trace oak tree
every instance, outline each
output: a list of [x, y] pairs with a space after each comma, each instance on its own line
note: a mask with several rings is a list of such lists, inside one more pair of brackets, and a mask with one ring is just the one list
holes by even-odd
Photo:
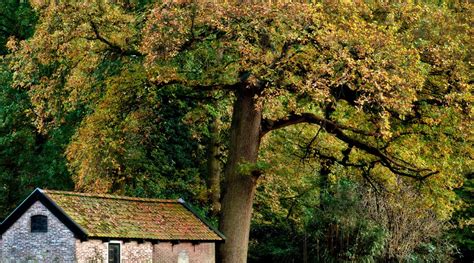
[[[302, 123], [314, 124], [343, 144], [342, 151], [331, 159], [346, 165], [364, 166], [371, 170], [382, 170], [393, 177], [402, 176], [418, 181], [441, 181], [438, 186], [450, 188], [460, 184], [459, 171], [446, 170], [443, 164], [452, 160], [451, 154], [472, 155], [470, 148], [446, 149], [452, 140], [467, 142], [472, 134], [469, 118], [472, 114], [468, 64], [469, 59], [468, 22], [465, 15], [473, 10], [470, 4], [461, 5], [460, 10], [451, 10], [426, 4], [359, 4], [326, 2], [322, 4], [276, 4], [190, 3], [159, 3], [148, 17], [141, 49], [146, 54], [148, 79], [158, 88], [173, 86], [191, 87], [202, 92], [225, 92], [234, 98], [228, 157], [225, 169], [220, 227], [227, 237], [226, 243], [221, 246], [220, 251], [223, 262], [245, 262], [253, 201], [258, 180], [262, 172], [258, 160], [260, 145], [270, 131]], [[427, 146], [441, 149], [426, 151]]]

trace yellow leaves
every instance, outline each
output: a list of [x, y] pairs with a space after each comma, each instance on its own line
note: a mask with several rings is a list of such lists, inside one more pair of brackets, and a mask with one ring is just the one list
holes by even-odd
[[[97, 103], [95, 111], [83, 120], [66, 151], [66, 155], [69, 161], [69, 168], [75, 173], [76, 187], [91, 187], [95, 189], [109, 189], [112, 183], [120, 183], [128, 177], [124, 167], [124, 162], [129, 159], [134, 159], [138, 160], [142, 158], [137, 152], [133, 151], [134, 147], [138, 147], [143, 143], [141, 140], [148, 138], [151, 131], [145, 127], [152, 121], [149, 116], [150, 110], [147, 91], [136, 88], [143, 86], [145, 75], [143, 68], [140, 64], [134, 64], [130, 63], [128, 69], [124, 71], [118, 76], [110, 77], [105, 81], [106, 87], [106, 93]], [[141, 102], [140, 106], [136, 105], [138, 97]], [[93, 183], [89, 180], [98, 180]]]
[[193, 33], [191, 26], [195, 15], [189, 10], [178, 8], [172, 4], [157, 7], [151, 11], [147, 19], [154, 22], [152, 23], [148, 23], [144, 31], [144, 38], [142, 42], [141, 49], [145, 53], [149, 53], [148, 61], [152, 62], [158, 59], [165, 59], [174, 57], [178, 52], [179, 47], [191, 38]]
[[390, 122], [390, 115], [388, 112], [384, 111], [385, 112], [380, 113], [381, 124], [379, 124], [380, 129], [380, 133], [382, 134], [383, 139], [387, 140], [391, 138], [392, 136], [392, 130]]
[[19, 50], [20, 46], [19, 42], [14, 36], [10, 36], [7, 41], [6, 46], [11, 52], [15, 52]]
[[[101, 65], [108, 57], [103, 55], [111, 50], [117, 52], [117, 47], [133, 48], [136, 44], [137, 38], [136, 20], [135, 15], [127, 13], [122, 9], [106, 3], [99, 4], [94, 0], [74, 3], [60, 3], [39, 8], [40, 18], [33, 37], [16, 45], [11, 67], [15, 71], [14, 80], [14, 86], [22, 88], [27, 88], [33, 104], [37, 125], [43, 133], [52, 125], [57, 125], [63, 122], [64, 116], [82, 106], [95, 103], [101, 95], [99, 93], [101, 84], [97, 84], [104, 79], [103, 75], [111, 74], [113, 66]], [[96, 26], [96, 33], [92, 25]]]

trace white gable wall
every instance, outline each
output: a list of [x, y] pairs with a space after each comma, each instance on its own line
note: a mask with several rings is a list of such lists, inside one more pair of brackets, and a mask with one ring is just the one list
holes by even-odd
[[[0, 262], [27, 262], [31, 260], [33, 262], [75, 262], [75, 244], [76, 240], [73, 233], [62, 223], [45, 207], [37, 200], [2, 236], [2, 240], [0, 240]], [[31, 233], [31, 216], [35, 215], [45, 215], [48, 219], [48, 232], [44, 233]]]

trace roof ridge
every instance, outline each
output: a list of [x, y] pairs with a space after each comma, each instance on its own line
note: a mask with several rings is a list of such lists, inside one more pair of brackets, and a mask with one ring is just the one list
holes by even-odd
[[48, 195], [49, 194], [56, 194], [66, 196], [77, 196], [95, 198], [107, 199], [126, 200], [132, 201], [149, 202], [173, 203], [179, 203], [179, 201], [174, 199], [169, 199], [147, 198], [133, 197], [117, 195], [109, 194], [86, 193], [75, 192], [71, 191], [48, 190], [39, 189], [44, 193]]

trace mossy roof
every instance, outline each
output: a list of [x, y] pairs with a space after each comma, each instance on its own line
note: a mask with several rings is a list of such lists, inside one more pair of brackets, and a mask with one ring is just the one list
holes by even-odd
[[224, 238], [202, 219], [195, 214], [189, 206], [185, 205], [182, 200], [169, 200], [159, 199], [137, 198], [109, 195], [88, 194], [72, 192], [44, 190], [42, 192], [61, 208], [65, 214], [83, 229], [89, 238], [145, 239], [164, 240], [220, 241]]

